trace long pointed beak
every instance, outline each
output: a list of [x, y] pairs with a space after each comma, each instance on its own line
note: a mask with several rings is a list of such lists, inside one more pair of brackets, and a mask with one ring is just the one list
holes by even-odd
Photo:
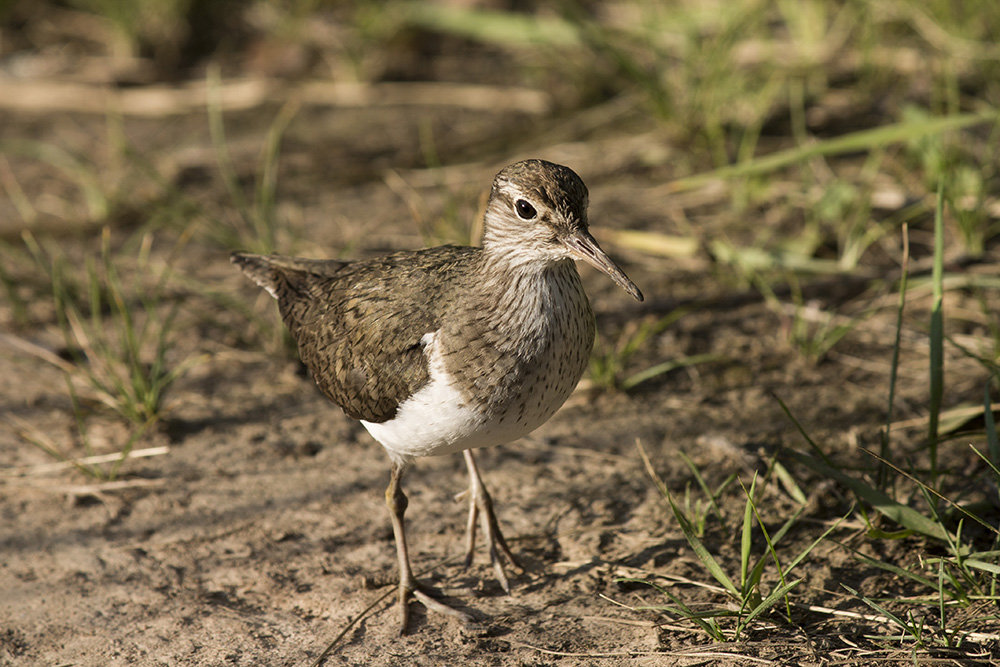
[[639, 289], [602, 249], [594, 238], [586, 230], [579, 230], [561, 238], [562, 243], [571, 251], [575, 258], [583, 260], [610, 276], [615, 282], [638, 301], [643, 301], [643, 295]]

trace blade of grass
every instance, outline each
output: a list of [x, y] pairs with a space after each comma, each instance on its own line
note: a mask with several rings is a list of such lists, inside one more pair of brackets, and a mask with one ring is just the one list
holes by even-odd
[[986, 464], [993, 472], [1000, 479], [1000, 466], [993, 463], [988, 455], [985, 454], [976, 448], [974, 445], [970, 444], [969, 446], [976, 455], [983, 460]]
[[[741, 484], [747, 496], [747, 502], [760, 529], [766, 543], [768, 552], [775, 565], [782, 586], [788, 585], [785, 579], [785, 573], [777, 554], [775, 546], [797, 520], [802, 510], [801, 508], [797, 511], [786, 521], [772, 539], [758, 510], [754, 495], [756, 478], [756, 474], [749, 491]], [[766, 557], [761, 557], [751, 574], [751, 585], [755, 588], [756, 606], [763, 604], [759, 599], [759, 589], [761, 579], [766, 562]], [[786, 617], [791, 618], [790, 602], [786, 597]]]
[[82, 157], [77, 156], [54, 143], [29, 140], [0, 141], [0, 154], [11, 155], [23, 155], [48, 164], [59, 170], [75, 183], [81, 194], [87, 210], [87, 219], [91, 221], [106, 220], [112, 207], [102, 187], [95, 168]]
[[693, 528], [669, 493], [667, 499], [686, 539], [698, 558], [709, 573], [729, 592], [738, 600], [743, 599], [740, 590], [732, 581], [701, 541]]
[[621, 382], [621, 388], [627, 390], [653, 378], [677, 369], [725, 359], [722, 355], [713, 353], [705, 353], [670, 360], [653, 366], [630, 376]]
[[[962, 561], [963, 565], [994, 574], [1000, 575], [1000, 565], [996, 562], [989, 562], [974, 558], [967, 558]], [[996, 556], [995, 551], [992, 555]]]
[[740, 178], [769, 173], [813, 158], [867, 150], [889, 144], [912, 140], [920, 137], [968, 127], [997, 120], [998, 114], [996, 110], [991, 109], [983, 112], [941, 117], [922, 118], [855, 132], [830, 139], [774, 153], [742, 163], [724, 167], [672, 181], [664, 186], [668, 192], [679, 192], [695, 189], [717, 180]]
[[914, 629], [911, 624], [905, 622], [897, 616], [893, 614], [873, 600], [861, 594], [856, 590], [842, 583], [841, 586], [850, 592], [867, 605], [881, 614], [892, 622], [899, 626], [900, 629], [909, 634], [919, 643], [921, 642], [921, 637]]
[[672, 495], [666, 485], [655, 471], [641, 440], [637, 439], [636, 445], [646, 470], [664, 497], [668, 502], [689, 544], [699, 559], [712, 576], [731, 594], [738, 600], [742, 599], [739, 589], [732, 581], [697, 536], [693, 528], [673, 499]]
[[33, 445], [64, 466], [70, 466], [91, 477], [102, 478], [100, 469], [92, 465], [89, 458], [81, 459], [69, 457], [50, 439], [36, 427], [28, 422], [12, 414], [5, 418], [14, 426], [17, 434], [24, 441]]
[[116, 460], [112, 463], [107, 475], [108, 481], [114, 481], [126, 460], [131, 457], [135, 444], [157, 420], [158, 416], [154, 415], [149, 418], [145, 423], [136, 428], [132, 429], [126, 442], [122, 447]]
[[38, 212], [27, 195], [22, 188], [8, 160], [5, 155], [0, 154], [0, 184], [9, 201], [13, 206], [26, 227], [30, 226], [38, 218]]
[[991, 404], [989, 386], [989, 380], [984, 385], [984, 423], [987, 442], [987, 450], [995, 472], [1000, 466], [1000, 439], [998, 435]]
[[297, 97], [284, 104], [268, 130], [259, 168], [259, 180], [256, 192], [256, 208], [252, 219], [256, 236], [268, 252], [273, 252], [277, 246], [275, 219], [278, 156], [284, 134], [301, 105]]
[[827, 464], [831, 463], [829, 459], [819, 446], [815, 442], [808, 433], [781, 398], [772, 392], [771, 395], [779, 404], [783, 411], [816, 454]]
[[947, 630], [945, 600], [945, 570], [943, 561], [938, 561], [938, 576], [937, 583], [938, 597], [937, 595], [938, 608], [939, 630], [946, 634]]
[[865, 482], [855, 478], [809, 455], [795, 451], [787, 452], [793, 459], [820, 474], [837, 481], [879, 512], [899, 525], [914, 531], [945, 542], [949, 541], [950, 536], [943, 526], [935, 522], [912, 508], [901, 504]]
[[843, 517], [841, 517], [828, 528], [802, 551], [786, 566], [785, 571], [786, 574], [790, 573], [798, 564], [802, 562], [815, 547], [827, 538], [827, 536], [835, 530], [844, 521], [854, 512], [853, 506]]
[[[782, 584], [775, 588], [771, 593], [752, 609], [750, 613], [741, 621], [740, 627], [745, 628], [756, 618], [776, 604], [781, 598], [786, 598], [786, 603], [788, 602], [786, 597], [788, 593], [800, 583], [803, 579], [795, 579], [797, 580]], [[790, 615], [790, 608], [788, 613]]]
[[218, 65], [210, 65], [206, 73], [207, 81], [206, 87], [208, 120], [211, 138], [223, 183], [241, 219], [248, 223], [253, 219], [253, 211], [239, 183], [238, 177], [229, 152], [226, 138], [223, 114], [220, 97], [221, 77]]
[[[898, 372], [902, 330], [909, 265], [909, 247], [908, 226], [905, 222], [902, 227], [902, 248], [901, 273], [899, 287], [899, 297], [896, 316], [895, 336], [891, 361], [888, 400], [885, 425], [880, 442], [882, 458], [890, 458], [891, 429]], [[888, 481], [888, 469], [884, 466], [879, 467], [878, 486], [881, 490], [886, 488]]]
[[[913, 474], [906, 471], [886, 459], [880, 459], [877, 454], [862, 447], [862, 451], [890, 467], [901, 476], [913, 482], [924, 493], [929, 494], [948, 505], [1000, 538], [1000, 530], [988, 521], [969, 511], [937, 490], [917, 478]], [[937, 510], [932, 505], [931, 510], [937, 516]], [[946, 537], [945, 541], [950, 541], [951, 537]]]
[[[752, 544], [753, 495], [755, 491], [757, 478], [755, 473], [749, 490], [740, 482], [746, 496], [742, 526], [740, 550], [740, 586], [745, 598], [748, 592], [749, 561]], [[756, 585], [756, 581], [751, 583], [751, 587]]]
[[774, 460], [772, 464], [772, 469], [781, 484], [792, 498], [798, 503], [803, 506], [807, 505], [808, 501], [804, 493], [788, 471], [787, 468], [778, 461]]
[[678, 452], [679, 456], [691, 472], [700, 488], [706, 496], [716, 516], [720, 522], [724, 519], [721, 510], [717, 504], [715, 495], [710, 491], [705, 480], [700, 471], [691, 459], [683, 452]]
[[937, 467], [938, 457], [939, 422], [943, 393], [943, 312], [942, 308], [943, 296], [943, 258], [944, 250], [943, 225], [944, 186], [942, 181], [938, 188], [934, 222], [934, 250], [932, 276], [933, 296], [930, 325], [929, 374], [929, 404], [930, 418], [928, 432], [931, 483], [934, 487], [939, 472]]
[[640, 579], [628, 578], [616, 579], [616, 582], [637, 583], [650, 586], [671, 600], [677, 607], [672, 607], [665, 605], [656, 605], [631, 607], [617, 602], [611, 602], [636, 611], [653, 611], [666, 612], [691, 621], [697, 625], [708, 635], [716, 641], [725, 641], [726, 637], [715, 619], [719, 612], [696, 612], [689, 607], [680, 599], [664, 588], [652, 582]]

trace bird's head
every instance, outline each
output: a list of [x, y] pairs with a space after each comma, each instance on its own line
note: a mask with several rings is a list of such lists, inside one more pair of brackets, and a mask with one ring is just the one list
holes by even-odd
[[504, 168], [495, 177], [485, 215], [483, 246], [488, 253], [502, 253], [505, 259], [513, 264], [533, 262], [555, 262], [567, 259], [583, 260], [605, 273], [637, 300], [643, 300], [641, 291], [600, 247], [589, 231], [587, 222], [588, 190], [580, 177], [571, 168], [541, 160], [533, 159], [515, 163]]

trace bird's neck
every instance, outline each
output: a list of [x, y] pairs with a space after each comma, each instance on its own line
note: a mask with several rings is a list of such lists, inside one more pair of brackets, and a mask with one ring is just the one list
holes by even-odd
[[486, 310], [483, 314], [498, 331], [513, 332], [517, 330], [547, 328], [554, 314], [568, 309], [582, 308], [581, 300], [586, 300], [574, 262], [569, 259], [555, 260], [543, 260], [536, 257], [532, 260], [506, 254], [483, 251], [473, 287], [480, 295], [479, 301]]

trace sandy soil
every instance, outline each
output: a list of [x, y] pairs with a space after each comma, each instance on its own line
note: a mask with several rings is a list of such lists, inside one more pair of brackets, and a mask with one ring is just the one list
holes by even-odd
[[[405, 479], [412, 560], [424, 579], [482, 622], [471, 628], [416, 607], [412, 634], [398, 637], [392, 596], [396, 554], [383, 498], [389, 460], [362, 428], [324, 400], [274, 333], [273, 304], [228, 264], [227, 250], [202, 232], [233, 217], [233, 204], [220, 178], [204, 110], [161, 118], [124, 117], [124, 135], [169, 183], [164, 189], [144, 180], [110, 219], [117, 248], [181, 193], [201, 210], [154, 231], [152, 257], [177, 267], [169, 298], [182, 303], [170, 360], [205, 356], [169, 390], [164, 417], [136, 448], [166, 447], [166, 454], [126, 462], [115, 487], [71, 471], [38, 472], [53, 459], [23, 439], [25, 422], [70, 452], [82, 452], [62, 372], [38, 359], [0, 346], [0, 412], [19, 421], [0, 420], [0, 615], [0, 665], [309, 665], [337, 638], [325, 665], [825, 664], [866, 664], [858, 625], [799, 607], [791, 624], [775, 614], [737, 643], [713, 644], [691, 625], [619, 606], [666, 605], [663, 594], [620, 579], [659, 577], [691, 603], [720, 599], [710, 590], [681, 581], [709, 582], [637, 454], [637, 440], [647, 449], [658, 473], [679, 498], [695, 484], [679, 453], [690, 455], [713, 487], [735, 472], [747, 483], [784, 448], [805, 446], [772, 394], [780, 396], [828, 453], [855, 456], [858, 444], [872, 446], [884, 419], [894, 321], [891, 307], [865, 320], [819, 364], [788, 343], [788, 320], [702, 254], [668, 260], [605, 244], [648, 297], [640, 306], [596, 271], [581, 269], [598, 316], [602, 350], [682, 306], [691, 310], [628, 359], [626, 375], [672, 358], [714, 353], [716, 361], [660, 375], [626, 393], [585, 382], [551, 421], [522, 441], [483, 452], [480, 461], [511, 547], [525, 565], [509, 597], [499, 589], [482, 549], [469, 571], [460, 566], [466, 506], [453, 498], [466, 484], [459, 456], [420, 460]], [[512, 160], [535, 156], [569, 164], [589, 183], [593, 232], [623, 228], [744, 239], [758, 212], [734, 215], [724, 193], [664, 195], [674, 146], [641, 111], [615, 102], [604, 109], [614, 120], [592, 131], [594, 115], [441, 106], [376, 105], [366, 109], [303, 105], [281, 144], [278, 247], [304, 256], [365, 256], [423, 244], [437, 221], [452, 213], [463, 233], [472, 223], [493, 172]], [[105, 115], [0, 110], [0, 140], [33, 136], [90, 157], [102, 178], [123, 174], [108, 150]], [[862, 568], [836, 545], [823, 543], [802, 573], [805, 591], [796, 600], [866, 611], [838, 588], [841, 581], [876, 589], [892, 576]], [[20, 252], [8, 265], [28, 303], [27, 325], [0, 299], [0, 328], [58, 353], [65, 351], [50, 299], [32, 280], [34, 269]], [[227, 141], [242, 184], [252, 190], [261, 145], [282, 99], [227, 117]], [[72, 260], [97, 256], [101, 222], [52, 214], [37, 220], [37, 229], [52, 229]], [[57, 189], [62, 202], [80, 203], [79, 192], [50, 166], [22, 155], [9, 158], [29, 198]], [[904, 342], [898, 417], [907, 419], [925, 399], [924, 358], [916, 334]], [[824, 525], [847, 513], [851, 498], [799, 468], [793, 472], [809, 496], [808, 520]], [[86, 402], [82, 410], [96, 452], [116, 451], [129, 436], [125, 425], [105, 410]], [[954, 398], [982, 396], [971, 360], [949, 357]], [[779, 483], [766, 490], [766, 515], [779, 526], [796, 505]], [[860, 313], [870, 304], [850, 304], [857, 287], [830, 284], [816, 299]], [[740, 538], [715, 530], [705, 540], [731, 564]], [[426, 127], [445, 168], [423, 170]], [[5, 214], [3, 253], [14, 252], [20, 226]], [[740, 493], [730, 488], [726, 516], [741, 516]], [[194, 234], [179, 253], [173, 250], [187, 223]], [[803, 546], [817, 535], [804, 530], [789, 541]], [[913, 318], [923, 317], [927, 300], [914, 304]], [[845, 543], [864, 527], [847, 526]]]

